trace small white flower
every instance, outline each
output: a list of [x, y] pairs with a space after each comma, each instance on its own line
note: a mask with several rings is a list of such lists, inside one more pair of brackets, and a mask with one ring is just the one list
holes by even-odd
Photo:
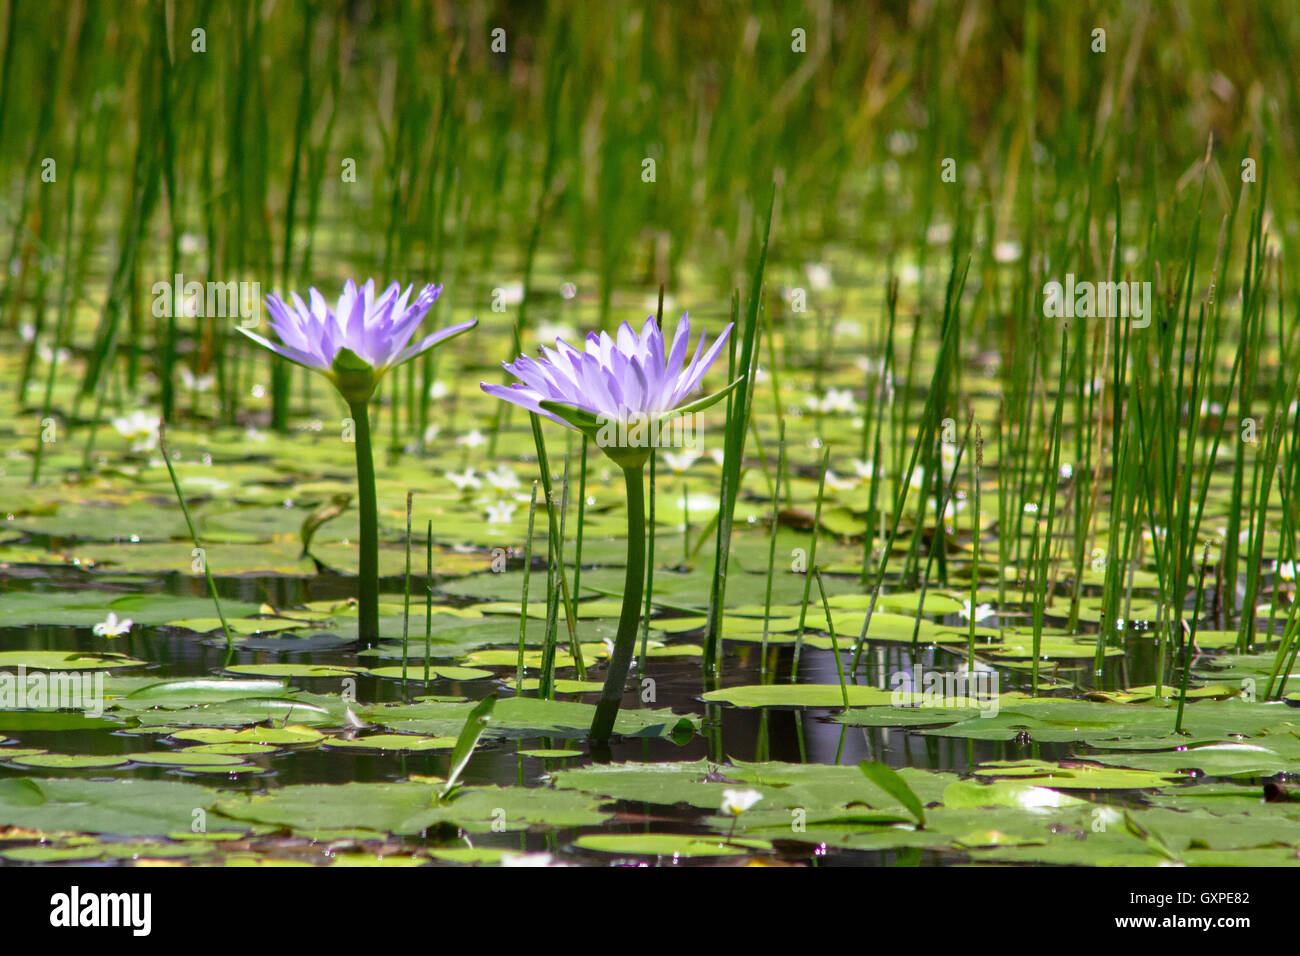
[[856, 404], [851, 391], [844, 389], [828, 388], [820, 401], [815, 396], [809, 396], [806, 400], [807, 406], [814, 410], [819, 410], [823, 413], [838, 413], [851, 414], [856, 411]]
[[714, 448], [709, 451], [709, 455], [716, 464], [721, 467], [724, 463], [725, 459], [725, 454], [722, 449]]
[[429, 397], [434, 400], [438, 400], [446, 397], [449, 393], [449, 389], [447, 385], [439, 380], [432, 383], [429, 388]]
[[487, 443], [487, 439], [478, 429], [474, 429], [469, 433], [457, 438], [456, 443], [463, 446], [473, 449], [483, 445]]
[[463, 473], [458, 473], [449, 471], [444, 474], [446, 478], [456, 485], [458, 490], [463, 491], [468, 488], [476, 490], [481, 487], [481, 481], [475, 476], [475, 472], [473, 468], [469, 468]]
[[889, 134], [886, 140], [887, 147], [894, 156], [903, 156], [915, 150], [917, 143], [917, 138], [915, 134], [904, 130], [895, 130]]
[[567, 300], [571, 300], [576, 296], [577, 292], [576, 286], [570, 282], [566, 282], [561, 286], [560, 293], [562, 297]]
[[509, 523], [518, 507], [514, 504], [500, 499], [495, 505], [487, 505], [486, 510], [488, 519], [488, 523]]
[[215, 382], [215, 377], [211, 374], [196, 376], [188, 366], [179, 365], [179, 374], [183, 385], [188, 390], [202, 393], [211, 389]]
[[1287, 581], [1291, 581], [1295, 579], [1295, 570], [1294, 563], [1290, 561], [1285, 561], [1276, 563], [1276, 574], [1282, 580]]
[[947, 243], [952, 239], [954, 232], [952, 224], [941, 222], [931, 225], [927, 231], [927, 241], [933, 245], [941, 245]]
[[155, 449], [157, 442], [157, 431], [160, 424], [160, 418], [150, 415], [138, 409], [129, 416], [114, 418], [112, 424], [119, 433], [130, 442], [132, 451], [149, 451]]
[[507, 305], [517, 305], [523, 301], [524, 293], [523, 283], [519, 282], [514, 282], [493, 290], [495, 297], [499, 292], [501, 302]]
[[827, 412], [851, 414], [856, 411], [856, 405], [852, 392], [846, 389], [829, 388], [823, 400], [822, 407], [823, 412]]
[[762, 799], [762, 794], [758, 791], [752, 789], [740, 790], [728, 789], [723, 791], [723, 797], [720, 809], [723, 814], [738, 816], [747, 810]]
[[[55, 355], [48, 345], [42, 344], [38, 344], [36, 351], [38, 357], [43, 363], [48, 364], [55, 360]], [[60, 348], [57, 353], [57, 360], [60, 364], [64, 363], [72, 356], [68, 349]]]
[[973, 619], [977, 624], [996, 613], [995, 608], [990, 604], [978, 604], [972, 612], [971, 602], [968, 600], [964, 600], [959, 616], [967, 620]]
[[851, 464], [857, 477], [861, 479], [871, 478], [874, 474], [874, 463], [857, 459], [852, 459]]
[[1003, 241], [996, 244], [993, 251], [993, 256], [996, 262], [1003, 263], [1011, 263], [1019, 260], [1021, 256], [1021, 247], [1019, 243], [1014, 241]]
[[805, 271], [812, 289], [821, 291], [830, 288], [832, 284], [831, 270], [827, 265], [820, 263], [811, 263], [805, 266]]
[[702, 456], [689, 449], [683, 449], [681, 454], [665, 451], [662, 456], [664, 461], [674, 473], [683, 473], [696, 461]]
[[508, 492], [520, 487], [520, 480], [511, 468], [505, 464], [501, 464], [495, 469], [485, 472], [485, 478], [496, 490], [503, 492]]
[[719, 500], [716, 496], [705, 493], [699, 493], [686, 496], [678, 495], [675, 499], [676, 506], [684, 511], [688, 510], [692, 516], [702, 515], [707, 516], [717, 511], [720, 506]]
[[129, 633], [134, 621], [130, 618], [119, 620], [114, 612], [110, 611], [106, 620], [94, 625], [93, 632], [95, 636], [113, 638]]

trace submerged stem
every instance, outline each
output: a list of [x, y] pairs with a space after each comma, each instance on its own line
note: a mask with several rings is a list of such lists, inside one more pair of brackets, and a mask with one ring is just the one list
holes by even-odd
[[624, 468], [628, 514], [628, 549], [625, 586], [618, 628], [605, 682], [590, 731], [590, 736], [596, 741], [606, 741], [611, 734], [620, 705], [636, 641], [645, 576], [645, 507], [642, 481], [643, 465], [636, 465]]
[[375, 478], [367, 400], [350, 403], [350, 414], [354, 422], [360, 523], [359, 587], [358, 600], [358, 635], [360, 647], [365, 650], [378, 644], [378, 529]]

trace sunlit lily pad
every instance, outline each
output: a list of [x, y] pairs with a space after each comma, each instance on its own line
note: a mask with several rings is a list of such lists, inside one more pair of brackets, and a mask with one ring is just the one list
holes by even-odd
[[214, 853], [215, 848], [208, 843], [115, 842], [88, 841], [83, 843], [70, 843], [65, 845], [20, 847], [0, 852], [0, 856], [16, 862], [47, 863], [109, 859], [114, 860], [171, 859], [201, 857]]
[[236, 821], [217, 818], [211, 812], [220, 795], [217, 791], [191, 783], [129, 779], [108, 781], [84, 779], [80, 776], [44, 779], [20, 778], [0, 779], [0, 824], [47, 831], [72, 831], [126, 835], [163, 834], [191, 829], [194, 809], [208, 813], [210, 831], [245, 830], [247, 826]]
[[294, 745], [315, 743], [323, 739], [325, 734], [311, 728], [298, 726], [276, 727], [257, 726], [238, 730], [226, 728], [194, 728], [175, 731], [170, 735], [179, 740], [195, 741], [205, 744], [251, 743], [265, 745]]
[[[488, 736], [548, 736], [564, 738], [586, 738], [595, 711], [595, 705], [573, 701], [545, 700], [533, 697], [510, 697], [498, 702], [486, 731]], [[365, 708], [358, 713], [366, 719], [383, 725], [394, 731], [431, 736], [447, 736], [458, 734], [474, 703], [450, 704], [429, 702], [414, 704]], [[665, 709], [624, 707], [619, 713], [613, 730], [618, 735], [679, 738], [688, 739], [697, 732], [699, 718], [680, 714]]]
[[205, 704], [238, 699], [276, 695], [287, 687], [283, 681], [251, 680], [235, 680], [204, 678], [191, 678], [162, 681], [138, 689], [127, 695], [130, 701], [147, 702], [147, 706], [189, 706], [195, 704]]
[[[281, 620], [262, 618], [232, 618], [227, 616], [226, 623], [232, 635], [249, 635], [287, 630], [309, 626], [309, 621]], [[216, 617], [207, 617], [177, 620], [166, 622], [166, 626], [174, 627], [204, 633], [223, 630], [222, 621]]]
[[243, 763], [240, 757], [231, 755], [183, 749], [171, 752], [163, 751], [127, 754], [127, 759], [137, 763], [184, 767], [223, 767], [237, 766]]
[[[125, 766], [128, 762], [127, 758], [113, 755], [83, 755], [46, 753], [11, 758], [12, 762], [21, 766], [45, 769], [77, 770], [92, 769], [104, 769]], [[0, 759], [4, 758], [4, 751], [0, 751]]]
[[[555, 680], [554, 684], [556, 692], [562, 694], [599, 693], [603, 688], [603, 683], [596, 681], [584, 681], [560, 678]], [[540, 686], [540, 678], [525, 678], [522, 689], [527, 692], [537, 691]], [[512, 679], [505, 681], [506, 686], [516, 688], [516, 681]]]
[[770, 843], [761, 840], [739, 839], [728, 841], [683, 834], [650, 833], [646, 834], [590, 834], [579, 837], [574, 843], [577, 848], [610, 854], [677, 858], [732, 856], [771, 849]]
[[23, 667], [29, 670], [102, 670], [145, 666], [147, 662], [116, 654], [81, 653], [68, 651], [26, 650], [0, 651], [0, 668], [12, 668]]
[[397, 834], [418, 834], [444, 821], [473, 832], [495, 832], [525, 829], [540, 822], [555, 826], [587, 826], [603, 822], [607, 815], [597, 810], [595, 802], [585, 795], [539, 788], [466, 787], [445, 805], [435, 800], [439, 787], [426, 782], [360, 783], [288, 786], [264, 795], [231, 795], [218, 804], [223, 815], [248, 822], [304, 829], [334, 829], [358, 827]]
[[522, 749], [518, 751], [519, 755], [536, 758], [547, 759], [557, 759], [578, 757], [582, 756], [583, 751], [568, 749]]
[[[773, 684], [737, 686], [706, 692], [701, 699], [710, 702], [725, 702], [741, 707], [844, 707], [844, 694], [840, 685], [792, 684]], [[849, 684], [846, 688], [849, 705], [857, 707], [888, 705], [893, 703], [893, 691], [867, 686]]]
[[415, 752], [437, 750], [451, 750], [455, 745], [456, 737], [435, 737], [429, 738], [398, 734], [371, 734], [350, 739], [340, 738], [330, 738], [322, 745], [327, 749], [364, 750], [387, 751], [393, 752], [402, 751]]
[[1164, 773], [1142, 770], [1133, 770], [1079, 763], [1059, 764], [1036, 760], [992, 761], [980, 765], [974, 772], [979, 777], [1008, 777], [1033, 780], [1037, 784], [1055, 789], [1084, 790], [1135, 789], [1166, 786], [1183, 780], [1183, 775], [1175, 771]]
[[272, 754], [276, 752], [279, 748], [274, 745], [258, 743], [239, 742], [235, 743], [225, 743], [201, 744], [184, 748], [186, 753], [195, 754], [210, 753], [242, 757]]
[[1248, 776], [1269, 776], [1277, 773], [1300, 771], [1300, 753], [1296, 753], [1295, 741], [1292, 737], [1291, 754], [1283, 755], [1268, 747], [1249, 742], [1215, 743], [1181, 750], [1144, 754], [1137, 753], [1109, 754], [1089, 758], [1108, 765], [1116, 765], [1152, 771], [1177, 773], [1195, 770], [1210, 776], [1221, 777]]
[[[490, 678], [494, 676], [491, 671], [475, 668], [438, 665], [429, 667], [430, 679], [454, 681], [469, 681]], [[403, 679], [403, 670], [402, 666], [384, 666], [368, 670], [371, 676], [389, 679]], [[406, 680], [422, 681], [424, 673], [423, 661], [412, 661], [406, 669]]]
[[265, 677], [337, 678], [350, 677], [366, 669], [362, 667], [342, 667], [327, 665], [283, 663], [270, 663], [268, 664], [242, 664], [232, 665], [226, 668], [228, 673]]

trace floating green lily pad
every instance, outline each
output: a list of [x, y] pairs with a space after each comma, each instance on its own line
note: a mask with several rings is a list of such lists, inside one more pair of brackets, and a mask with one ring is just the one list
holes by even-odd
[[557, 759], [578, 757], [582, 756], [583, 752], [578, 750], [566, 749], [553, 749], [522, 749], [518, 751], [519, 755], [536, 758], [547, 759]]
[[[438, 665], [429, 667], [430, 680], [435, 679], [453, 681], [469, 681], [490, 678], [494, 676], [493, 672], [477, 668]], [[403, 670], [402, 666], [384, 666], [368, 670], [371, 676], [389, 679], [403, 679]], [[423, 661], [412, 661], [406, 669], [406, 680], [422, 681], [424, 673]]]
[[748, 839], [735, 839], [728, 841], [684, 834], [651, 833], [647, 834], [590, 834], [579, 837], [573, 844], [578, 848], [609, 854], [681, 858], [732, 856], [772, 849], [767, 841]]
[[240, 757], [231, 755], [201, 752], [189, 749], [170, 752], [162, 751], [156, 752], [134, 753], [125, 756], [131, 761], [137, 763], [182, 767], [230, 767], [244, 764]]
[[[45, 769], [79, 770], [88, 769], [104, 769], [125, 766], [128, 762], [127, 758], [110, 755], [82, 755], [44, 753], [10, 758], [13, 763], [21, 766]], [[0, 751], [0, 759], [4, 758], [4, 751]]]
[[[794, 684], [743, 685], [706, 692], [701, 698], [707, 702], [722, 702], [741, 707], [844, 707], [844, 696], [840, 685]], [[893, 703], [893, 691], [861, 685], [846, 685], [849, 705], [855, 707], [889, 705]]]
[[29, 650], [0, 651], [0, 668], [14, 668], [23, 667], [28, 670], [64, 670], [68, 671], [101, 670], [146, 666], [147, 662], [116, 654], [82, 653], [67, 651]]
[[366, 669], [362, 667], [343, 667], [326, 665], [283, 663], [243, 664], [232, 665], [226, 668], [228, 673], [265, 677], [337, 678], [350, 677]]
[[450, 750], [455, 746], [456, 737], [435, 737], [429, 738], [398, 734], [372, 734], [351, 739], [339, 738], [330, 738], [322, 745], [327, 749], [368, 750], [398, 752], [416, 752], [436, 750]]
[[227, 728], [194, 728], [175, 731], [170, 735], [179, 740], [200, 742], [206, 744], [222, 744], [249, 743], [267, 745], [294, 745], [316, 743], [324, 738], [324, 734], [311, 728], [297, 726], [277, 727], [267, 727], [257, 726], [238, 730]]
[[977, 777], [999, 777], [1030, 778], [1040, 785], [1057, 789], [1082, 790], [1136, 789], [1165, 786], [1184, 780], [1184, 775], [1175, 771], [1164, 773], [1142, 770], [1133, 770], [1079, 763], [1053, 763], [1038, 760], [992, 761], [982, 764], [974, 771]]

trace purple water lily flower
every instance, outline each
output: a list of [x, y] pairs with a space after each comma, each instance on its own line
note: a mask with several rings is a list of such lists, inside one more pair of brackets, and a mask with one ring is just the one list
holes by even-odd
[[639, 336], [627, 322], [621, 325], [615, 338], [604, 332], [588, 334], [583, 352], [557, 338], [555, 350], [544, 346], [542, 361], [523, 356], [502, 366], [521, 381], [510, 386], [482, 383], [483, 391], [579, 431], [593, 440], [624, 472], [627, 497], [627, 562], [619, 622], [602, 691], [589, 732], [594, 741], [606, 741], [614, 731], [638, 630], [646, 564], [643, 468], [657, 442], [640, 440], [646, 423], [654, 433], [669, 416], [687, 416], [720, 400], [743, 379], [703, 398], [687, 401], [720, 353], [733, 326], [729, 324], [706, 352], [703, 332], [689, 364], [685, 362], [691, 335], [688, 315], [683, 315], [668, 346], [654, 316], [647, 319]]
[[291, 293], [292, 306], [272, 292], [265, 300], [272, 317], [270, 324], [281, 342], [275, 343], [241, 327], [240, 332], [286, 359], [330, 377], [349, 402], [368, 397], [377, 382], [391, 368], [417, 356], [440, 343], [475, 326], [476, 318], [432, 333], [413, 345], [407, 343], [443, 289], [441, 285], [425, 285], [410, 305], [411, 285], [404, 292], [395, 281], [377, 298], [373, 278], [360, 288], [349, 278], [333, 311], [315, 288], [309, 290], [310, 307], [295, 293]]
[[292, 292], [292, 308], [274, 293], [265, 298], [272, 317], [270, 325], [281, 342], [275, 343], [241, 327], [241, 332], [278, 355], [328, 377], [348, 404], [357, 468], [360, 535], [358, 569], [358, 638], [365, 649], [379, 642], [377, 498], [368, 405], [378, 383], [389, 369], [417, 356], [440, 343], [475, 326], [475, 319], [431, 333], [413, 346], [407, 343], [441, 292], [441, 286], [425, 285], [410, 305], [411, 286], [403, 292], [396, 281], [377, 298], [373, 278], [360, 288], [349, 278], [333, 312], [315, 287], [309, 291], [310, 307]]
[[682, 404], [697, 388], [727, 340], [733, 325], [729, 323], [707, 351], [702, 331], [691, 362], [685, 362], [691, 336], [689, 317], [683, 313], [669, 345], [653, 316], [647, 319], [639, 336], [627, 322], [621, 325], [615, 338], [604, 332], [588, 334], [583, 352], [557, 338], [554, 350], [542, 345], [543, 360], [522, 356], [502, 366], [521, 381], [511, 385], [480, 384], [484, 391], [538, 414], [591, 435], [597, 422], [653, 419], [696, 411], [723, 396], [725, 391], [696, 402]]

